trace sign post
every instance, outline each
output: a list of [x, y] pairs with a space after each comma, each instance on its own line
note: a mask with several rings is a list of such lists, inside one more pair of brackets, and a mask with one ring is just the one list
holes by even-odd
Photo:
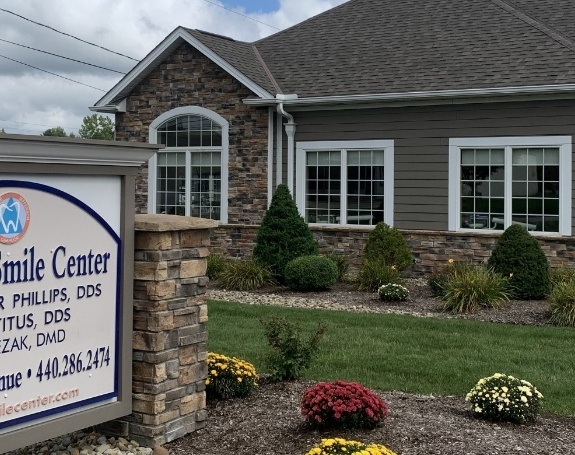
[[0, 139], [0, 448], [9, 450], [129, 414], [131, 410], [131, 358], [134, 197], [136, 172], [158, 147], [114, 142], [2, 135]]

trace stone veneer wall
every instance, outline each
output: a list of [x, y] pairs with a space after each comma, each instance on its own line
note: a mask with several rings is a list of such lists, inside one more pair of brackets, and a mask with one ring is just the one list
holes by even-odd
[[[460, 233], [437, 231], [414, 231], [400, 230], [413, 252], [414, 258], [413, 274], [419, 276], [428, 276], [450, 259], [483, 262], [487, 260], [500, 234], [492, 233], [488, 234]], [[367, 239], [371, 230], [367, 229], [310, 227], [322, 253], [334, 253], [347, 255], [353, 268], [359, 266]], [[212, 250], [233, 257], [245, 258], [251, 255], [259, 226], [221, 225], [212, 231]], [[538, 236], [538, 240], [549, 260], [552, 267], [557, 267], [568, 262], [575, 262], [575, 237], [566, 237]]]
[[[229, 123], [229, 166], [228, 219], [230, 223], [247, 224], [259, 224], [267, 207], [268, 109], [247, 106], [241, 101], [250, 96], [252, 92], [198, 51], [187, 44], [182, 44], [132, 91], [127, 99], [126, 112], [116, 114], [116, 140], [149, 143], [149, 126], [160, 115], [174, 108], [189, 106], [200, 106], [213, 111], [225, 118]], [[136, 181], [136, 213], [147, 213], [148, 185], [147, 167], [143, 167]]]
[[208, 281], [206, 271], [210, 230], [217, 225], [216, 221], [165, 215], [136, 215], [134, 282], [133, 380], [132, 415], [105, 424], [103, 431], [132, 439], [148, 446], [157, 447], [205, 426], [207, 414], [206, 408], [205, 381], [207, 377], [207, 307], [204, 295]]

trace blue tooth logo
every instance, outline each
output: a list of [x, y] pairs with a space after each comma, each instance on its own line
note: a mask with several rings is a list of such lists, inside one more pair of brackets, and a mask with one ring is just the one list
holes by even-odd
[[30, 212], [28, 204], [24, 197], [17, 193], [6, 193], [0, 197], [0, 244], [12, 244], [18, 242], [25, 233], [28, 228], [30, 219]]
[[20, 220], [20, 209], [21, 205], [14, 201], [14, 200], [11, 196], [7, 203], [0, 204], [0, 234], [18, 234], [23, 232], [23, 226]]

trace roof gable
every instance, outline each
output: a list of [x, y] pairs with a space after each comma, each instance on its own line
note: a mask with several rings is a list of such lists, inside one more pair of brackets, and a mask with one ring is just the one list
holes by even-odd
[[[186, 42], [195, 48], [234, 77], [261, 98], [273, 98], [273, 95], [227, 60], [212, 49], [217, 48], [222, 54], [227, 56], [238, 55], [238, 61], [245, 61], [245, 69], [250, 66], [251, 70], [247, 72], [264, 85], [268, 87], [273, 85], [261, 75], [266, 73], [262, 68], [258, 71], [258, 62], [255, 53], [249, 44], [195, 30], [191, 31], [179, 26], [159, 44], [105, 95], [95, 105], [92, 110], [116, 112], [123, 99], [140, 83], [169, 55], [182, 43]], [[219, 46], [214, 45], [219, 42]]]

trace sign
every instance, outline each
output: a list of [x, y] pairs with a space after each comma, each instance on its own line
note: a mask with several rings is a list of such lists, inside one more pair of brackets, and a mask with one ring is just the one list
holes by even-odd
[[87, 406], [115, 401], [118, 397], [118, 384], [122, 251], [120, 237], [114, 228], [90, 206], [63, 190], [37, 182], [10, 180], [0, 180], [0, 432], [33, 422], [44, 421]]

